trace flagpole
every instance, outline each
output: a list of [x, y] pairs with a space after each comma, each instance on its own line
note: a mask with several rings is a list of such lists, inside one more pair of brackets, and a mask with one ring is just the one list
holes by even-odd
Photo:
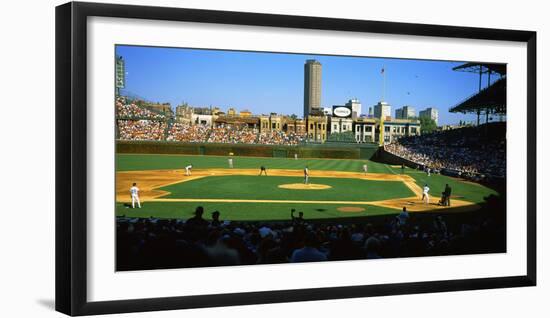
[[385, 101], [385, 97], [386, 83], [386, 69], [384, 64], [383, 69], [383, 88], [382, 101]]

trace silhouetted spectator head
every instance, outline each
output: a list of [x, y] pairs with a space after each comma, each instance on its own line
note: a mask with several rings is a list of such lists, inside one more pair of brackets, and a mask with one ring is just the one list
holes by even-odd
[[220, 212], [218, 211], [214, 211], [212, 214], [212, 219], [215, 220], [219, 220], [220, 214]]
[[196, 217], [201, 218], [202, 218], [202, 216], [204, 212], [204, 208], [202, 206], [198, 206], [195, 211], [194, 213]]
[[304, 241], [306, 247], [318, 247], [319, 243], [317, 236], [314, 232], [310, 232], [306, 233]]

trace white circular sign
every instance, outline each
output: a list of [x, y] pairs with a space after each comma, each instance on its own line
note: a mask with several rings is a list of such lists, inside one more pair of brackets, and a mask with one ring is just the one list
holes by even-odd
[[333, 114], [338, 117], [347, 117], [351, 115], [351, 111], [349, 108], [345, 107], [337, 107], [333, 109]]

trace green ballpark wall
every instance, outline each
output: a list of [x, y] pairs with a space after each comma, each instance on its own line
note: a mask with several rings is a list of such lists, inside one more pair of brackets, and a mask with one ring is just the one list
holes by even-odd
[[277, 157], [286, 157], [293, 158], [296, 152], [300, 158], [327, 158], [350, 159], [370, 159], [377, 154], [378, 148], [378, 144], [344, 144], [336, 143], [314, 144], [309, 144], [294, 146], [268, 145], [232, 144], [189, 143], [158, 141], [116, 141], [116, 152], [119, 153], [171, 154], [206, 155], [215, 155], [226, 156], [231, 153], [236, 156]]

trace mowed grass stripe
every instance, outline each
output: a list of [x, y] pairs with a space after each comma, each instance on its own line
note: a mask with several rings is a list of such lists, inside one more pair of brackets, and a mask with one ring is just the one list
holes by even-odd
[[[366, 160], [342, 159], [317, 159], [301, 158], [297, 160], [293, 158], [233, 157], [234, 167], [243, 169], [258, 168], [263, 165], [270, 169], [303, 169], [306, 165], [311, 169], [361, 172], [364, 163], [368, 163], [370, 172], [378, 172], [387, 173], [387, 169], [382, 164]], [[191, 164], [197, 169], [218, 168], [228, 168], [228, 157], [218, 156], [200, 156], [178, 155], [140, 154], [116, 154], [116, 171], [123, 171], [149, 170], [170, 169], [183, 169], [186, 165]]]

